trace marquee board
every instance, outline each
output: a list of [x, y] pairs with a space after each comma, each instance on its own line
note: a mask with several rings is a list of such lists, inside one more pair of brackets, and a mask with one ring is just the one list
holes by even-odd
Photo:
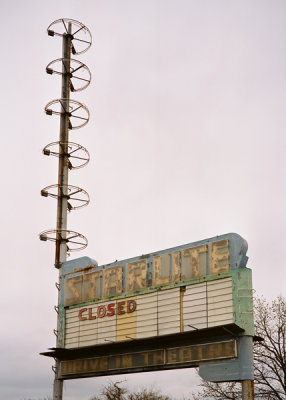
[[199, 362], [213, 360], [233, 359], [237, 357], [237, 342], [233, 339], [224, 341], [208, 343], [198, 345], [182, 346], [173, 348], [153, 350], [121, 354], [117, 354], [79, 359], [62, 361], [61, 366], [61, 376], [71, 378], [80, 374], [86, 376], [90, 375], [95, 376], [108, 375], [120, 371], [120, 373], [133, 372], [137, 370], [142, 371], [149, 368], [167, 367], [164, 369], [172, 369], [189, 366], [196, 366]]
[[[237, 348], [241, 346], [240, 336], [253, 336], [252, 288], [251, 270], [246, 268], [247, 258], [247, 242], [238, 235], [234, 233], [176, 247], [100, 266], [95, 261], [85, 257], [63, 263], [62, 269], [59, 312], [58, 337], [60, 349], [54, 349], [53, 355], [61, 359], [61, 373], [63, 378], [104, 375], [145, 370], [179, 368], [187, 366], [194, 366], [214, 360], [238, 358]], [[170, 354], [182, 354], [177, 361], [171, 361]], [[210, 336], [211, 332], [216, 332], [216, 338]], [[164, 348], [160, 348], [160, 343], [164, 343]], [[120, 355], [120, 348], [125, 350]], [[225, 348], [230, 351], [217, 350]]]

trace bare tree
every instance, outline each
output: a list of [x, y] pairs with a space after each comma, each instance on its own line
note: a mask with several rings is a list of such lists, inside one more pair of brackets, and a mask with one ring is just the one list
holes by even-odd
[[254, 348], [255, 376], [255, 381], [257, 385], [257, 394], [263, 398], [271, 400], [273, 399], [286, 400], [286, 299], [280, 296], [269, 305], [265, 299], [257, 299], [255, 306], [255, 323], [256, 335], [263, 337], [264, 341], [256, 344]]
[[122, 382], [111, 382], [102, 390], [101, 395], [90, 398], [90, 400], [125, 400], [126, 398], [125, 396], [127, 392], [127, 389], [125, 388], [120, 387], [120, 384], [122, 384]]
[[161, 394], [157, 391], [153, 389], [147, 389], [145, 388], [137, 392], [131, 393], [129, 393], [127, 399], [130, 400], [170, 400], [172, 399], [168, 396]]
[[[255, 399], [260, 400], [286, 400], [286, 299], [279, 295], [272, 303], [268, 303], [264, 298], [255, 299], [254, 305], [255, 325], [255, 330], [256, 336], [265, 339], [254, 343], [254, 373]], [[217, 400], [224, 400], [228, 399], [235, 400], [241, 398], [241, 385], [234, 383], [214, 383], [202, 381], [201, 386], [202, 390], [197, 393], [193, 393], [194, 400], [208, 399]]]
[[157, 391], [151, 388], [149, 389], [144, 388], [136, 392], [131, 392], [127, 389], [121, 386], [122, 382], [110, 382], [102, 391], [101, 395], [90, 398], [90, 400], [173, 400], [168, 396], [162, 395]]

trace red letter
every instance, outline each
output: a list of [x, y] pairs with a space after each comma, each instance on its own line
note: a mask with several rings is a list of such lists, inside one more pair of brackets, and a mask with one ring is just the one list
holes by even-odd
[[125, 310], [123, 309], [125, 302], [126, 301], [120, 301], [122, 302], [118, 302], [117, 305], [117, 314], [120, 315], [125, 314]]
[[89, 314], [89, 318], [87, 319], [92, 320], [96, 319], [96, 316], [93, 316], [92, 313], [92, 308], [89, 308], [88, 310]]
[[107, 307], [108, 311], [107, 316], [113, 316], [115, 314], [115, 310], [114, 309], [115, 303], [110, 303], [110, 305], [109, 303]]
[[98, 318], [102, 318], [104, 317], [106, 313], [106, 309], [104, 305], [100, 305], [97, 310], [97, 314]]
[[87, 317], [84, 317], [82, 316], [83, 312], [87, 311], [87, 308], [84, 308], [79, 311], [78, 316], [80, 321], [84, 321], [87, 320]]
[[128, 300], [127, 303], [127, 313], [131, 313], [135, 311], [136, 309], [136, 307], [137, 305], [135, 300]]

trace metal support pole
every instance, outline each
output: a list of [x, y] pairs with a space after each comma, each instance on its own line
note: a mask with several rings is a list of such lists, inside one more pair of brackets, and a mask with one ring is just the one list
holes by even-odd
[[[60, 125], [59, 165], [58, 170], [58, 191], [57, 214], [57, 236], [55, 256], [55, 267], [59, 269], [59, 284], [61, 285], [62, 280], [61, 271], [61, 266], [67, 257], [67, 245], [65, 241], [66, 237], [64, 232], [67, 228], [67, 213], [68, 209], [67, 205], [68, 171], [68, 151], [69, 129], [69, 118], [70, 80], [70, 69], [71, 47], [71, 25], [69, 22], [68, 29], [68, 34], [63, 35], [63, 66], [61, 100], [62, 98]], [[56, 364], [53, 395], [53, 400], [62, 400], [63, 392], [63, 380], [59, 379], [60, 375], [60, 362], [56, 359]], [[57, 347], [59, 347], [59, 342], [57, 336]]]
[[[69, 116], [70, 80], [70, 68], [71, 46], [71, 36], [67, 34], [63, 36], [63, 56], [64, 62], [63, 67], [61, 101], [60, 134], [58, 181], [59, 186], [58, 191], [57, 216], [57, 230], [67, 230], [67, 200], [68, 170], [68, 151], [69, 129]], [[66, 261], [67, 253], [67, 247], [64, 234], [58, 235], [56, 245], [55, 264], [56, 268], [61, 268], [62, 262]]]
[[242, 400], [254, 400], [254, 381], [252, 380], [243, 380], [242, 383]]

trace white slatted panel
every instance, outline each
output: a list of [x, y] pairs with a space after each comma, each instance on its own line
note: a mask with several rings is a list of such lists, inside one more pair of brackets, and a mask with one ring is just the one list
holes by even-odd
[[[116, 316], [115, 314], [112, 316], [110, 316], [102, 318], [97, 319], [97, 344], [112, 342], [116, 341]], [[102, 303], [100, 304], [106, 306], [106, 310], [107, 309], [107, 305], [111, 303], [110, 302], [106, 303]]]
[[233, 311], [232, 286], [232, 277], [227, 278], [215, 281], [211, 281], [207, 282], [207, 290], [208, 312], [208, 327], [222, 325], [234, 322]]
[[[126, 306], [129, 299], [119, 300], [125, 302], [124, 308], [125, 313], [91, 320], [80, 321], [78, 314], [83, 307], [78, 307], [66, 310], [66, 324], [65, 347], [70, 348], [100, 344], [117, 341], [152, 337], [180, 332], [180, 314], [181, 310], [180, 303], [180, 298], [182, 294], [183, 331], [190, 331], [196, 328], [201, 329], [209, 327], [222, 325], [234, 322], [233, 313], [232, 282], [232, 277], [187, 286], [185, 292], [180, 293], [180, 288], [176, 288], [164, 290], [131, 298], [135, 301], [137, 306], [135, 311], [130, 313], [126, 312]], [[106, 306], [111, 302], [106, 302], [87, 306], [88, 309], [92, 308], [92, 315], [95, 316], [99, 305]], [[84, 311], [83, 316], [89, 318], [89, 311]], [[118, 311], [117, 306], [113, 309]]]
[[66, 320], [65, 325], [66, 323], [65, 346], [67, 348], [74, 348], [79, 346], [79, 323], [78, 314], [79, 308], [75, 308], [77, 309], [71, 309], [66, 311]]
[[138, 338], [144, 338], [148, 337], [157, 336], [157, 293], [148, 294], [137, 296], [137, 307], [136, 336]]
[[[93, 320], [80, 321], [79, 340], [79, 346], [88, 346], [97, 344], [97, 332], [98, 320], [97, 318]], [[92, 314], [96, 316], [96, 307], [92, 307]]]
[[[80, 321], [78, 315], [79, 311], [84, 307], [76, 307], [78, 308], [70, 309], [66, 310], [66, 323], [65, 346], [67, 348], [71, 348], [85, 346], [93, 345], [97, 344], [97, 329], [98, 319], [90, 320]], [[95, 315], [96, 313], [96, 307], [88, 307], [92, 309], [92, 314]], [[88, 312], [86, 311], [83, 316], [86, 317], [88, 316]]]
[[176, 288], [163, 291], [159, 291], [158, 294], [158, 335], [164, 335], [169, 334], [176, 333], [180, 332], [180, 288]]
[[188, 331], [195, 330], [195, 328], [202, 329], [207, 327], [207, 310], [206, 287], [206, 283], [199, 283], [186, 287], [183, 297], [183, 330]]

